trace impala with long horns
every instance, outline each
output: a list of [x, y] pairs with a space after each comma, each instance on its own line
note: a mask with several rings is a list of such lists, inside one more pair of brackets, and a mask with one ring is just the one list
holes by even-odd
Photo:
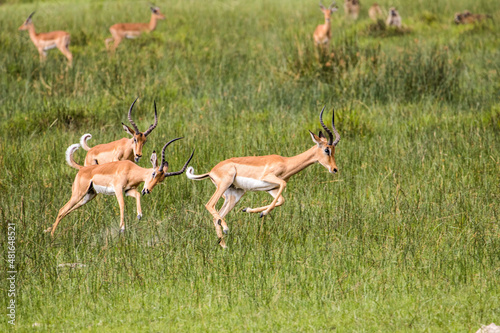
[[335, 7], [335, 1], [326, 9], [320, 1], [319, 6], [324, 15], [325, 20], [325, 24], [318, 25], [315, 30], [313, 36], [316, 46], [323, 45], [328, 45], [331, 38], [331, 14], [339, 9]]
[[86, 156], [84, 165], [102, 164], [116, 161], [127, 160], [138, 162], [142, 155], [142, 150], [144, 145], [147, 141], [147, 136], [154, 130], [158, 123], [156, 104], [154, 101], [155, 117], [154, 124], [151, 125], [144, 133], [139, 131], [138, 127], [132, 119], [131, 114], [133, 107], [137, 100], [137, 97], [130, 107], [128, 113], [128, 118], [134, 129], [122, 123], [123, 128], [128, 134], [132, 135], [132, 138], [123, 138], [119, 140], [108, 143], [95, 146], [91, 148], [87, 145], [87, 140], [91, 138], [92, 134], [84, 134], [80, 139], [80, 144], [84, 150], [88, 151]]
[[[160, 8], [155, 6], [151, 6], [151, 18], [149, 23], [118, 23], [111, 26], [109, 30], [112, 35], [112, 37], [105, 40], [106, 48], [109, 50], [114, 51], [118, 46], [124, 38], [133, 39], [138, 37], [144, 32], [150, 32], [156, 29], [157, 21], [165, 19], [165, 16], [160, 12]], [[112, 46], [108, 45], [114, 41]]]
[[143, 195], [150, 194], [154, 187], [158, 184], [164, 181], [166, 177], [178, 175], [182, 174], [193, 157], [194, 150], [189, 158], [181, 170], [176, 172], [168, 172], [168, 163], [165, 159], [165, 149], [171, 143], [182, 138], [176, 138], [166, 143], [163, 148], [161, 155], [161, 164], [158, 165], [156, 153], [154, 151], [151, 157], [152, 168], [143, 168], [130, 161], [118, 161], [100, 165], [82, 166], [77, 164], [73, 159], [73, 153], [81, 146], [78, 144], [74, 144], [69, 147], [66, 152], [66, 160], [69, 165], [79, 170], [72, 187], [72, 194], [70, 200], [60, 209], [55, 222], [52, 227], [47, 229], [46, 232], [51, 231], [51, 235], [53, 236], [57, 226], [61, 220], [71, 212], [92, 200], [99, 193], [116, 196], [120, 209], [120, 230], [125, 231], [124, 216], [124, 200], [123, 195], [131, 196], [136, 199], [137, 209], [137, 217], [140, 221], [142, 214], [140, 199], [141, 195], [136, 189], [144, 181], [144, 186], [141, 192]]
[[[219, 163], [208, 173], [196, 176], [192, 167], [187, 168], [186, 175], [189, 179], [198, 180], [210, 178], [217, 188], [211, 198], [205, 206], [212, 216], [220, 244], [224, 249], [226, 245], [223, 236], [229, 230], [224, 218], [247, 191], [267, 191], [274, 199], [271, 204], [257, 208], [245, 208], [243, 212], [254, 213], [260, 213], [261, 218], [266, 215], [273, 209], [283, 204], [284, 200], [282, 193], [291, 177], [312, 164], [319, 162], [333, 174], [338, 171], [334, 156], [336, 146], [340, 140], [340, 136], [334, 125], [334, 115], [332, 115], [332, 132], [323, 122], [322, 118], [324, 107], [320, 114], [320, 123], [329, 136], [327, 140], [321, 131], [316, 135], [310, 132], [312, 140], [315, 144], [312, 148], [296, 156], [290, 157], [284, 157], [277, 155], [242, 157], [228, 159]], [[215, 207], [222, 195], [224, 203], [218, 212]]]
[[19, 28], [19, 30], [28, 30], [30, 38], [37, 49], [39, 53], [41, 61], [45, 60], [47, 54], [46, 51], [57, 47], [63, 54], [68, 60], [71, 66], [72, 60], [72, 53], [69, 51], [70, 35], [68, 32], [62, 31], [55, 31], [44, 33], [36, 33], [34, 25], [32, 21], [32, 17], [35, 12], [32, 12], [23, 24]]

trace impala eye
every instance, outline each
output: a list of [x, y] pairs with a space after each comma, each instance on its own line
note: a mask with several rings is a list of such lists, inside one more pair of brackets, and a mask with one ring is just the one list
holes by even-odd
[[324, 151], [328, 156], [330, 153], [329, 149], [327, 148], [325, 148]]
[[155, 178], [156, 176], [156, 171], [152, 173], [152, 178]]
[[134, 139], [134, 143], [137, 143], [137, 139], [135, 137]]

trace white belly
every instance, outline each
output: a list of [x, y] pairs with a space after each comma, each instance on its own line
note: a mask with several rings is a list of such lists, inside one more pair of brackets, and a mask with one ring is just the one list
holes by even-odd
[[43, 50], [46, 51], [52, 49], [56, 47], [56, 44], [54, 43], [50, 44], [48, 44], [44, 45]]
[[97, 185], [94, 184], [93, 186], [95, 191], [98, 193], [108, 195], [113, 195], [115, 194], [115, 190], [113, 186], [109, 186], [109, 187]]
[[279, 187], [279, 185], [277, 184], [271, 183], [264, 181], [258, 180], [251, 178], [236, 176], [233, 182], [233, 185], [237, 188], [241, 189], [245, 191], [266, 191]]

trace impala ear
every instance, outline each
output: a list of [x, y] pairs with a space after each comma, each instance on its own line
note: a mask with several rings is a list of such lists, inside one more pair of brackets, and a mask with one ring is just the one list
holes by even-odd
[[312, 139], [314, 143], [315, 142], [318, 146], [318, 147], [322, 145], [322, 141], [321, 141], [320, 137], [319, 137], [310, 131], [309, 130]]
[[153, 166], [153, 168], [157, 168], [158, 163], [157, 162], [157, 156], [155, 151], [154, 150], [151, 156], [151, 162]]
[[134, 136], [135, 132], [135, 131], [123, 123], [122, 122], [123, 128], [128, 134], [129, 134], [133, 136]]

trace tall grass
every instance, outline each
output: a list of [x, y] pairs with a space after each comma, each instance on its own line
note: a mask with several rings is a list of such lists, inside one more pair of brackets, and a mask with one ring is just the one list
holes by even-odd
[[[452, 13], [462, 9], [499, 14], [490, 2], [397, 2], [410, 33], [377, 37], [366, 33], [370, 23], [364, 12], [359, 22], [344, 21], [341, 10], [332, 23], [333, 40], [327, 53], [313, 49], [311, 32], [323, 20], [316, 3], [280, 1], [211, 1], [205, 2], [157, 2], [167, 17], [152, 34], [122, 43], [113, 58], [103, 48], [109, 24], [120, 21], [148, 21], [148, 5], [132, 2], [82, 2], [12, 3], [0, 7], [0, 101], [0, 240], [6, 244], [7, 222], [17, 223], [17, 328], [21, 330], [76, 331], [473, 331], [500, 318], [500, 234], [499, 223], [500, 175], [499, 31], [497, 21], [478, 27], [452, 25]], [[341, 173], [332, 177], [321, 165], [313, 165], [290, 180], [285, 193], [285, 204], [263, 219], [237, 210], [267, 204], [272, 198], [264, 193], [248, 193], [227, 217], [230, 230], [227, 251], [220, 250], [211, 218], [204, 205], [216, 189], [211, 182], [191, 182], [183, 176], [169, 178], [142, 201], [144, 219], [136, 221], [134, 200], [125, 198], [126, 234], [119, 234], [119, 209], [115, 198], [102, 196], [69, 215], [58, 227], [54, 240], [42, 231], [54, 222], [58, 210], [68, 200], [76, 171], [64, 163], [64, 150], [86, 132], [92, 133], [91, 146], [125, 137], [120, 122], [126, 122], [127, 107], [139, 95], [134, 117], [140, 129], [151, 123], [155, 99], [159, 108], [159, 124], [146, 143], [141, 167], [149, 166], [148, 155], [175, 136], [186, 138], [166, 152], [171, 168], [180, 168], [193, 147], [197, 149], [192, 164], [197, 173], [208, 172], [218, 161], [235, 156], [275, 154], [293, 156], [313, 146], [307, 131], [319, 129], [318, 113], [322, 106], [335, 107], [336, 125], [342, 136], [335, 155]], [[34, 8], [37, 30], [65, 29], [71, 32], [74, 66], [67, 69], [64, 57], [53, 50], [43, 65], [27, 35], [15, 30]], [[1, 283], [0, 302], [4, 310], [8, 301], [6, 283]], [[436, 20], [421, 20], [424, 9], [436, 14]], [[83, 268], [59, 267], [67, 263], [85, 263]], [[2, 330], [9, 328], [5, 315], [1, 317]], [[81, 149], [74, 155], [77, 161], [84, 162]]]

